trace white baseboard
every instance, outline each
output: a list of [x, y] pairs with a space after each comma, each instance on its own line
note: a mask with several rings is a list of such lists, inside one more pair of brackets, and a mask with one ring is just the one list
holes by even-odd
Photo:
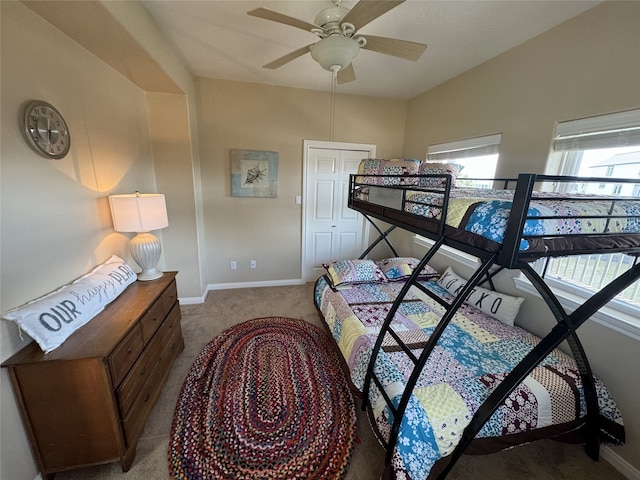
[[206, 299], [208, 289], [201, 297], [180, 297], [178, 302], [182, 305], [199, 304], [203, 304]]
[[630, 480], [640, 480], [640, 471], [621, 457], [610, 447], [606, 446], [601, 446], [601, 457], [614, 467], [618, 471], [623, 475]]
[[209, 284], [206, 290], [218, 290], [242, 288], [267, 287], [298, 285], [302, 285], [306, 283], [301, 279], [291, 279], [287, 280], [260, 281], [250, 282], [239, 282], [229, 283]]
[[178, 299], [181, 305], [200, 304], [205, 302], [208, 292], [214, 290], [236, 289], [243, 288], [268, 287], [280, 286], [303, 285], [307, 282], [301, 279], [289, 279], [287, 280], [259, 281], [251, 282], [241, 282], [227, 283], [209, 284], [204, 294], [200, 297], [182, 297]]

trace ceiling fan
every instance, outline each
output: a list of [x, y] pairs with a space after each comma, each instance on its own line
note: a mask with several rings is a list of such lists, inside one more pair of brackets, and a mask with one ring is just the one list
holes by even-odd
[[341, 6], [341, 0], [332, 0], [334, 5], [319, 12], [312, 24], [265, 8], [260, 8], [246, 12], [250, 15], [302, 29], [318, 36], [321, 40], [300, 48], [263, 66], [264, 68], [275, 69], [307, 53], [325, 69], [337, 73], [337, 82], [341, 84], [355, 80], [355, 73], [352, 62], [361, 48], [413, 61], [418, 60], [426, 48], [425, 44], [391, 38], [360, 34], [359, 30], [369, 23], [405, 1], [406, 0], [361, 0], [351, 9]]

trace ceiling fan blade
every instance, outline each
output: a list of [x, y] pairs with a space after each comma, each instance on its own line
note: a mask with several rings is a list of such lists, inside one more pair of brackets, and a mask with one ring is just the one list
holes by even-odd
[[360, 0], [345, 16], [340, 23], [349, 23], [354, 25], [356, 31], [357, 31], [369, 23], [405, 1], [406, 0]]
[[309, 52], [310, 50], [310, 46], [314, 44], [310, 44], [300, 48], [286, 55], [264, 65], [263, 68], [276, 69], [285, 64]]
[[313, 29], [318, 29], [319, 27], [313, 24], [264, 8], [258, 8], [246, 13], [249, 15], [287, 25], [295, 27], [306, 31], [310, 31]]
[[339, 70], [337, 74], [337, 83], [342, 84], [350, 82], [356, 79], [355, 71], [352, 63], [344, 69]]
[[413, 61], [417, 61], [428, 46], [420, 43], [384, 37], [364, 35], [367, 41], [365, 45], [361, 48]]

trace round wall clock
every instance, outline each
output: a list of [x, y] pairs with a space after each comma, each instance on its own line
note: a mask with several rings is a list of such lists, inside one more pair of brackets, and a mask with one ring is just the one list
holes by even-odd
[[67, 125], [60, 113], [51, 105], [43, 101], [32, 101], [27, 106], [24, 113], [24, 124], [25, 134], [29, 144], [37, 153], [49, 159], [61, 159], [68, 153], [70, 146], [70, 134]]

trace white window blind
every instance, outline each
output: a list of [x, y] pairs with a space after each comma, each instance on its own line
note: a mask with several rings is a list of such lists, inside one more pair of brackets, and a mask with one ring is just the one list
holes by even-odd
[[553, 146], [555, 151], [571, 151], [623, 147], [640, 145], [640, 109], [621, 112], [557, 123]]
[[428, 161], [445, 161], [498, 154], [502, 136], [502, 134], [495, 134], [486, 136], [444, 143], [432, 145], [428, 146], [427, 157]]

